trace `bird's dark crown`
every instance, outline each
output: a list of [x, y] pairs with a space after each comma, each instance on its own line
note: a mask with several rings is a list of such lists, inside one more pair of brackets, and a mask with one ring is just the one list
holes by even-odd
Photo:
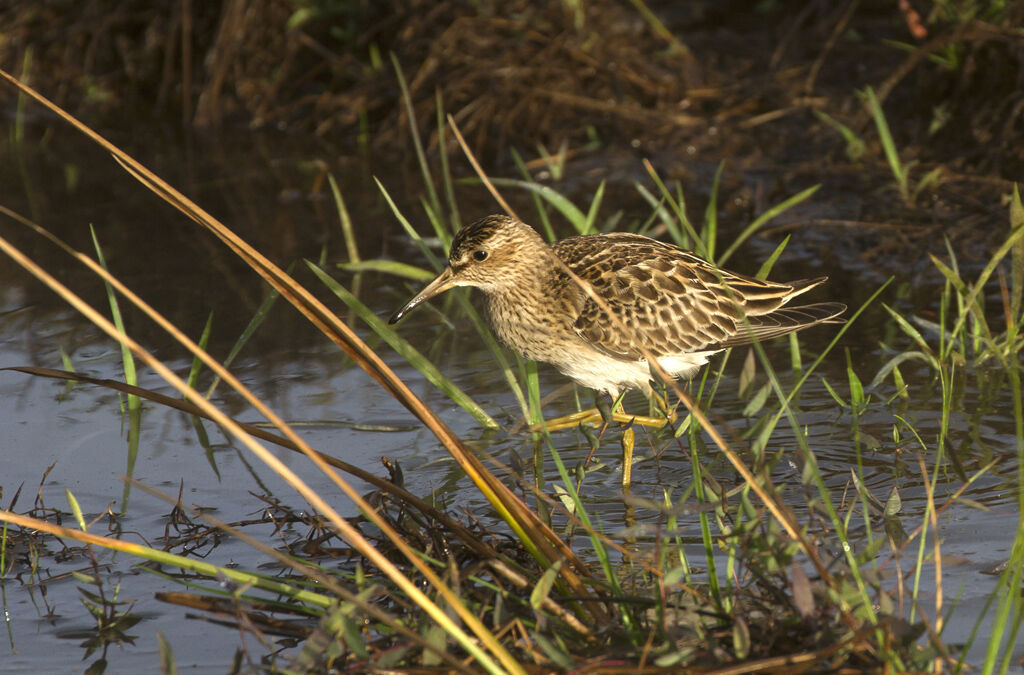
[[512, 218], [502, 215], [489, 215], [474, 222], [461, 229], [452, 242], [449, 257], [450, 262], [454, 263], [466, 259], [475, 251], [481, 249], [493, 250], [515, 243], [524, 244], [531, 243], [544, 244], [539, 235], [530, 227]]
[[462, 228], [457, 234], [453, 240], [450, 253], [450, 258], [457, 259], [467, 252], [477, 249], [482, 244], [493, 236], [496, 230], [507, 224], [508, 218], [500, 215], [492, 215], [480, 219]]

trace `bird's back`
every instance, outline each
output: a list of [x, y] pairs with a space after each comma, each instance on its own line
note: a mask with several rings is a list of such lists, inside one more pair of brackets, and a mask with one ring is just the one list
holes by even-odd
[[709, 352], [771, 338], [836, 318], [847, 308], [839, 303], [820, 303], [797, 307], [785, 307], [794, 297], [824, 282], [826, 277], [783, 283], [765, 281], [719, 269], [701, 258], [678, 247], [643, 236], [623, 233], [574, 237], [554, 243], [551, 250], [581, 279], [588, 282], [622, 325], [618, 325], [581, 289], [571, 283], [563, 285], [574, 300], [568, 304], [578, 308], [573, 327], [583, 338], [604, 353], [621, 359], [642, 360], [647, 353], [659, 359], [700, 352]]

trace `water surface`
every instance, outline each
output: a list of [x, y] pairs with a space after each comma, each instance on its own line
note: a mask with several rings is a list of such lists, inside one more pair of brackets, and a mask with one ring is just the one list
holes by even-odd
[[[125, 485], [124, 474], [233, 523], [261, 517], [269, 496], [302, 510], [301, 500], [279, 478], [208, 422], [206, 447], [191, 418], [144, 402], [137, 453], [129, 451], [129, 423], [117, 393], [87, 385], [75, 385], [0, 371], [0, 488], [5, 509], [21, 488], [15, 510], [57, 509], [71, 525], [65, 491], [72, 491], [98, 534], [117, 526], [127, 539], [158, 543], [172, 506]], [[0, 202], [60, 234], [80, 250], [91, 251], [89, 224], [93, 225], [113, 272], [195, 338], [212, 312], [211, 353], [223, 357], [270, 291], [214, 238], [160, 202], [97, 150], [60, 128], [8, 148], [15, 160], [0, 168]], [[322, 166], [332, 166], [354, 214], [361, 252], [422, 264], [373, 190], [360, 160], [339, 160], [300, 140], [238, 134], [184, 143], [168, 133], [161, 141], [122, 138], [142, 159], [282, 266], [297, 262], [296, 276], [327, 297], [300, 261], [345, 258], [334, 207], [323, 193]], [[429, 433], [289, 306], [278, 303], [231, 370], [287, 420], [310, 422], [300, 432], [315, 448], [384, 475], [380, 456], [398, 461], [413, 494], [442, 494], [447, 501], [498, 527], [484, 502]], [[182, 590], [179, 585], [139, 571], [134, 559], [43, 538], [36, 571], [19, 561], [0, 583], [10, 639], [0, 655], [6, 672], [78, 671], [100, 656], [81, 646], [95, 629], [70, 571], [89, 572], [94, 554], [109, 593], [120, 583], [119, 595], [142, 620], [129, 631], [135, 641], [107, 649], [108, 672], [133, 672], [155, 668], [159, 630], [174, 648], [179, 667], [198, 672], [224, 672], [243, 639], [235, 632], [153, 599], [156, 592]], [[849, 470], [859, 465], [866, 487], [883, 502], [894, 487], [904, 500], [901, 518], [909, 530], [917, 526], [925, 505], [918, 452], [933, 466], [940, 400], [928, 370], [912, 364], [903, 370], [913, 396], [892, 401], [891, 381], [872, 394], [873, 403], [858, 418], [835, 404], [821, 378], [847, 397], [845, 351], [835, 350], [800, 395], [798, 412], [834, 497], [856, 503]], [[947, 597], [959, 592], [959, 606], [943, 637], [952, 644], [965, 640], [996, 581], [988, 572], [1008, 557], [1016, 522], [1015, 438], [1007, 394], [979, 390], [972, 375], [963, 391], [950, 442], [968, 476], [995, 458], [997, 466], [963, 494], [989, 511], [956, 505], [940, 518]], [[82, 373], [101, 378], [122, 379], [120, 349], [40, 284], [10, 262], [0, 264], [0, 366], [62, 367], [62, 353]], [[402, 323], [399, 330], [508, 430], [519, 423], [520, 409], [485, 345], [456, 310], [443, 322], [433, 308], [423, 308]], [[822, 293], [857, 306], [900, 261], [882, 261], [870, 270], [813, 232], [780, 262], [775, 277], [834, 276]], [[381, 344], [380, 353], [457, 433], [506, 465], [513, 452], [529, 465], [534, 445], [525, 434], [488, 433]], [[658, 519], [622, 498], [617, 431], [593, 458], [583, 495], [608, 532]], [[632, 494], [659, 501], [667, 491], [677, 496], [692, 479], [687, 443], [639, 438]], [[21, 226], [4, 219], [0, 231], [95, 306], [107, 311], [102, 285], [84, 268]], [[841, 342], [862, 380], [869, 381], [888, 356], [877, 345], [884, 339], [900, 344], [886, 315], [876, 307]], [[412, 285], [382, 274], [347, 275], [331, 270], [382, 318], [408, 299]], [[777, 485], [787, 485], [795, 508], [803, 504], [796, 439], [784, 420], [768, 444]], [[742, 434], [757, 422], [744, 416], [738, 374], [744, 352], [731, 356], [714, 405], [715, 419]], [[179, 373], [186, 374], [192, 359], [135, 311], [125, 310], [128, 331]], [[261, 554], [229, 538], [203, 551], [208, 562], [256, 569], [268, 562]], [[352, 506], [297, 454], [274, 451], [344, 514], [354, 514]], [[420, 224], [415, 200], [421, 188], [407, 171], [386, 172], [384, 182]], [[559, 453], [569, 467], [583, 463], [591, 450], [584, 435], [572, 429], [553, 436]], [[261, 422], [237, 395], [220, 388], [212, 400], [242, 421]], [[716, 480], [731, 488], [743, 479], [710, 448], [703, 457]], [[752, 273], [778, 242], [753, 240], [737, 265]], [[928, 447], [893, 440], [894, 414], [911, 422]], [[786, 385], [792, 381], [785, 341], [767, 348]], [[808, 354], [824, 349], [835, 328], [823, 327], [804, 335]], [[960, 487], [960, 478], [951, 470], [940, 473], [936, 494], [940, 501]], [[567, 393], [545, 407], [548, 417], [575, 411], [575, 398]], [[540, 480], [548, 492], [559, 477], [549, 457], [530, 480]], [[142, 368], [140, 386], [176, 396], [157, 376]], [[542, 392], [564, 386], [565, 378], [542, 366]], [[924, 290], [902, 302], [907, 311], [935, 295]], [[389, 430], [367, 432], [348, 423], [376, 424]], [[902, 570], [907, 574], [916, 551], [906, 550]], [[694, 528], [689, 543], [697, 556], [700, 533]], [[361, 336], [378, 345], [362, 324], [353, 324]], [[646, 405], [636, 395], [626, 402], [635, 409]], [[263, 653], [248, 640], [254, 659]]]

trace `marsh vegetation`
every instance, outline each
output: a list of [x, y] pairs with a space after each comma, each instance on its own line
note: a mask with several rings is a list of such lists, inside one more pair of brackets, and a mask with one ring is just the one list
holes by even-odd
[[[90, 672], [199, 667], [216, 671], [600, 672], [909, 670], [1005, 672], [1020, 663], [1024, 417], [1020, 377], [1024, 292], [1024, 211], [1019, 194], [1024, 128], [1020, 83], [1023, 3], [818, 4], [622, 3], [435, 3], [281, 2], [183, 4], [168, 14], [130, 1], [108, 15], [98, 3], [15, 3], [3, 11], [6, 128], [0, 275], [4, 470], [0, 478], [0, 578], [13, 666], [24, 671], [88, 660]], [[503, 349], [489, 332], [471, 293], [451, 292], [393, 330], [385, 318], [440, 269], [454, 233], [477, 215], [497, 211], [493, 193], [549, 240], [592, 231], [635, 231], [667, 239], [744, 273], [791, 279], [829, 274], [828, 298], [850, 305], [847, 324], [725, 353], [689, 383], [661, 383], [671, 410], [631, 393], [624, 409], [670, 421], [658, 429], [615, 417], [599, 396], [602, 418], [553, 431], [543, 421], [592, 407], [594, 395]], [[167, 132], [167, 113], [185, 121]]]

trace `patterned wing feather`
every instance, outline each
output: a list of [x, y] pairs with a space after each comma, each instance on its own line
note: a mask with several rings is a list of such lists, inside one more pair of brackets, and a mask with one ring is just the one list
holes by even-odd
[[[575, 313], [574, 328], [583, 338], [608, 355], [625, 360], [640, 360], [645, 352], [659, 358], [746, 344], [754, 339], [767, 339], [835, 318], [846, 307], [838, 303], [822, 303], [805, 307], [783, 308], [792, 298], [823, 282], [824, 278], [785, 283], [763, 281], [720, 270], [698, 257], [672, 245], [637, 235], [615, 234], [598, 237], [586, 236], [563, 240], [553, 245], [553, 251], [608, 304], [613, 314], [629, 329], [625, 334], [590, 297], [572, 283], [566, 284], [568, 310]], [[746, 315], [750, 330], [745, 327], [742, 316]]]
[[784, 307], [763, 316], [748, 316], [749, 331], [741, 323], [739, 333], [728, 338], [719, 344], [723, 347], [740, 346], [751, 343], [755, 338], [759, 341], [766, 340], [800, 330], [817, 324], [843, 322], [838, 318], [846, 309], [846, 304], [834, 303], [823, 303], [794, 307]]

